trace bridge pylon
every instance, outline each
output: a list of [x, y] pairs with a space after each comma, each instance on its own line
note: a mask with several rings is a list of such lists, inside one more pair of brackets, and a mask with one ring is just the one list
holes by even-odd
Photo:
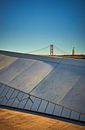
[[73, 46], [72, 50], [72, 54], [74, 57], [75, 53], [75, 48]]
[[50, 55], [53, 56], [53, 44], [51, 44], [50, 47]]

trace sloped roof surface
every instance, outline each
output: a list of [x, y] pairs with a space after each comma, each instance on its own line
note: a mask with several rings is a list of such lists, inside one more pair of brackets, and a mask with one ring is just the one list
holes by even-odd
[[1, 50], [0, 59], [0, 104], [13, 107], [16, 107], [29, 110], [55, 115], [69, 118], [78, 120], [85, 121], [85, 60], [78, 60], [70, 59], [56, 58], [44, 56], [29, 55], [19, 54], [8, 52], [4, 52], [4, 54], [3, 55]]

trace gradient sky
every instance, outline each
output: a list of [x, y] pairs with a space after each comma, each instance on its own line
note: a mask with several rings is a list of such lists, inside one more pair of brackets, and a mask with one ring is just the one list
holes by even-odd
[[0, 49], [3, 49], [17, 51], [27, 52], [38, 49], [42, 48], [49, 45], [49, 44], [53, 44], [65, 51], [69, 53], [71, 53], [72, 46], [76, 48], [77, 53], [85, 53], [85, 0], [0, 0]]

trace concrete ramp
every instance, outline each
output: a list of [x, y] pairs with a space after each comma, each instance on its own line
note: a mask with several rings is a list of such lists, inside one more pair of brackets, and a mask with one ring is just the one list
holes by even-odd
[[[1, 50], [0, 61], [1, 61], [0, 66], [1, 66], [0, 73], [0, 103], [1, 105], [5, 105], [10, 107], [14, 107], [18, 108], [23, 109], [40, 112], [63, 117], [77, 120], [81, 121], [85, 121], [85, 60], [64, 59], [62, 58], [55, 58], [44, 56], [26, 55], [22, 54], [20, 55], [10, 52], [2, 54]], [[7, 61], [6, 64], [1, 64], [4, 62], [2, 61]]]

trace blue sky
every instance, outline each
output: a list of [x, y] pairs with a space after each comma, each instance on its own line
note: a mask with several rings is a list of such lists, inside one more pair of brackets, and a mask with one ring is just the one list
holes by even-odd
[[77, 53], [85, 53], [85, 0], [0, 0], [0, 49], [12, 50], [14, 51], [29, 52], [33, 50], [39, 49], [49, 45], [49, 44], [53, 44], [60, 48], [68, 53], [72, 53], [71, 52], [72, 47], [76, 47]]

